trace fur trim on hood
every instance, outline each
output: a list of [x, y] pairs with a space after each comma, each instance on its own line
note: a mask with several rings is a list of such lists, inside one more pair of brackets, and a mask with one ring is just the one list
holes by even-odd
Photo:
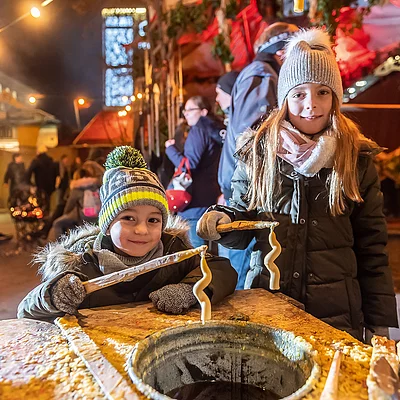
[[[82, 263], [82, 258], [83, 254], [91, 249], [96, 238], [100, 232], [100, 228], [96, 225], [90, 224], [86, 224], [69, 232], [69, 234], [63, 235], [58, 241], [49, 243], [43, 248], [38, 251], [33, 257], [32, 264], [38, 264], [38, 274], [42, 276], [42, 281], [46, 281], [52, 279], [64, 271], [79, 271], [79, 268]], [[181, 217], [169, 215], [166, 227], [164, 233], [179, 237], [188, 247], [192, 247], [188, 235], [189, 226]]]

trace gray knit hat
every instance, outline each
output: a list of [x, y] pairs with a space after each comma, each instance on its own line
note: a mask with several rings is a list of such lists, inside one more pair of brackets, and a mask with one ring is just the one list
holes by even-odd
[[299, 85], [306, 83], [319, 83], [330, 87], [336, 95], [340, 103], [342, 102], [343, 92], [341, 77], [338, 65], [336, 61], [334, 53], [331, 48], [330, 37], [325, 31], [315, 28], [306, 30], [302, 30], [292, 36], [288, 41], [285, 51], [285, 60], [281, 68], [278, 81], [278, 104], [280, 109], [286, 97], [291, 89]]
[[102, 233], [106, 234], [107, 230], [114, 219], [124, 210], [136, 205], [151, 205], [156, 207], [162, 212], [162, 229], [164, 230], [168, 217], [168, 204], [164, 189], [159, 180], [156, 174], [147, 169], [146, 163], [139, 151], [129, 146], [121, 146], [116, 148], [108, 155], [105, 163], [106, 171], [103, 177], [103, 184], [100, 189], [101, 208], [99, 214], [99, 225]]

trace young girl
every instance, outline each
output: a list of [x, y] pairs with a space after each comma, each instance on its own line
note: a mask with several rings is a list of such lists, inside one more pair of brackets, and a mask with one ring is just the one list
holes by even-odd
[[[232, 207], [215, 206], [198, 222], [197, 233], [205, 239], [215, 240], [228, 247], [245, 249], [254, 236], [257, 242], [254, 248], [264, 257], [270, 250], [268, 242], [269, 230], [234, 232], [218, 235], [216, 225], [236, 220], [277, 220], [280, 224], [275, 230], [283, 251], [276, 261], [281, 273], [281, 292], [304, 303], [307, 312], [339, 329], [344, 330], [361, 340], [364, 328], [387, 336], [388, 328], [397, 326], [396, 304], [391, 274], [385, 250], [387, 235], [379, 180], [371, 157], [378, 149], [376, 144], [362, 136], [355, 124], [341, 114], [340, 109], [343, 94], [340, 73], [326, 33], [316, 28], [296, 34], [287, 44], [285, 61], [281, 70], [278, 83], [278, 107], [256, 132], [249, 133], [238, 146], [238, 163], [232, 183], [233, 191]], [[269, 272], [265, 267], [253, 282], [253, 287], [269, 288]]]
[[[117, 284], [86, 295], [82, 282], [94, 278], [141, 264], [158, 257], [191, 248], [186, 236], [186, 227], [176, 219], [174, 222], [168, 215], [168, 206], [165, 192], [156, 175], [147, 169], [144, 159], [138, 151], [128, 146], [117, 147], [107, 158], [106, 169], [100, 191], [100, 197], [102, 205], [99, 215], [99, 226], [89, 225], [77, 228], [59, 242], [50, 244], [36, 256], [35, 261], [41, 264], [39, 271], [43, 277], [43, 283], [31, 291], [18, 307], [18, 318], [52, 319], [65, 313], [74, 314], [78, 308], [88, 308], [132, 302], [151, 300], [160, 311], [177, 314], [182, 313], [196, 303], [191, 287], [203, 276], [199, 267], [200, 257], [196, 256], [176, 264], [148, 272], [130, 281]], [[206, 290], [213, 304], [235, 291], [237, 275], [227, 259], [207, 255], [207, 261], [213, 275], [212, 282]]]

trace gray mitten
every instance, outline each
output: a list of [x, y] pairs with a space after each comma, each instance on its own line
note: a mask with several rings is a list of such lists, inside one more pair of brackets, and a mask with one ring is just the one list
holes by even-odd
[[196, 232], [198, 236], [206, 240], [219, 240], [221, 237], [217, 230], [217, 225], [231, 223], [231, 220], [229, 216], [223, 212], [215, 211], [205, 212], [196, 225]]
[[53, 286], [50, 291], [51, 295], [51, 299], [55, 307], [59, 310], [72, 315], [76, 313], [78, 306], [82, 303], [86, 296], [86, 292], [84, 287], [80, 279], [76, 275], [72, 274], [67, 274], [58, 280]]
[[376, 327], [374, 326], [370, 328], [372, 329], [365, 328], [365, 338], [364, 342], [367, 344], [371, 344], [372, 337], [375, 335], [379, 336], [383, 336], [389, 338], [389, 328], [387, 327]]
[[173, 284], [167, 285], [149, 294], [149, 297], [153, 303], [156, 308], [160, 311], [168, 313], [177, 314], [181, 314], [188, 310], [189, 308], [197, 302], [197, 300], [193, 293], [193, 289], [192, 285], [187, 284], [183, 283]]

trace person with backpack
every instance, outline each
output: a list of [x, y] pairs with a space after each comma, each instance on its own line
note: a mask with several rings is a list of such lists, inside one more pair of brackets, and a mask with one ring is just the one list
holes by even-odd
[[73, 179], [70, 183], [70, 193], [64, 209], [64, 214], [55, 220], [48, 236], [48, 240], [54, 240], [58, 238], [69, 230], [81, 225], [85, 222], [96, 223], [100, 208], [99, 189], [101, 185], [104, 168], [94, 161], [87, 160], [81, 168], [75, 171]]
[[[17, 317], [51, 320], [66, 313], [75, 314], [80, 309], [135, 302], [151, 301], [159, 311], [174, 314], [182, 314], [198, 302], [193, 293], [193, 285], [203, 277], [200, 267], [200, 256], [196, 255], [185, 260], [143, 274], [130, 281], [122, 282], [102, 289], [87, 295], [82, 282], [140, 265], [151, 260], [191, 248], [187, 235], [187, 226], [182, 220], [169, 214], [165, 190], [155, 174], [147, 169], [146, 164], [140, 152], [129, 146], [116, 147], [109, 155], [105, 164], [107, 169], [100, 189], [101, 205], [98, 225], [87, 225], [77, 228], [57, 243], [51, 243], [34, 258], [40, 265], [39, 270], [44, 281], [29, 293], [19, 305]], [[205, 290], [213, 305], [234, 292], [237, 276], [228, 259], [207, 254], [206, 259], [212, 274], [212, 280]]]

